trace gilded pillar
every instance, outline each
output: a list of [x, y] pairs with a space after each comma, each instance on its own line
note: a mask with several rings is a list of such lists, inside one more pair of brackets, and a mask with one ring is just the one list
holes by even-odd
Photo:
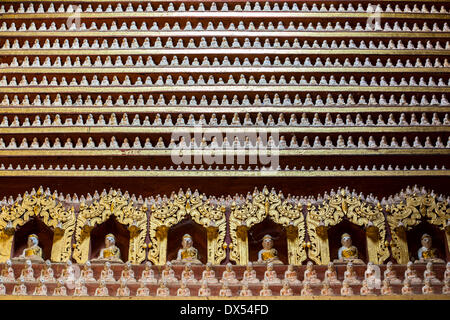
[[166, 263], [167, 259], [167, 250], [168, 232], [169, 228], [167, 226], [163, 225], [157, 228], [156, 233], [156, 237], [158, 242], [159, 254], [159, 260], [158, 264], [160, 265], [164, 265]]
[[239, 265], [247, 265], [249, 261], [248, 239], [248, 228], [245, 226], [238, 226], [236, 232], [237, 230], [237, 248], [239, 252], [239, 258], [240, 258], [238, 262]]
[[13, 241], [14, 233], [14, 229], [6, 229], [6, 228], [0, 231], [0, 263], [4, 263], [9, 259], [11, 258], [11, 253]]

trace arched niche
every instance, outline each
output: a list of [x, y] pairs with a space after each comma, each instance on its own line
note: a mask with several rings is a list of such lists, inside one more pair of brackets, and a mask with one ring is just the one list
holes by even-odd
[[167, 262], [176, 259], [178, 251], [182, 246], [181, 242], [184, 235], [187, 234], [191, 235], [193, 240], [194, 246], [198, 251], [198, 258], [201, 262], [205, 264], [208, 262], [207, 233], [206, 229], [202, 226], [195, 222], [191, 218], [187, 218], [168, 229]]
[[330, 260], [338, 259], [338, 249], [342, 246], [341, 241], [342, 234], [347, 233], [351, 236], [352, 243], [358, 250], [358, 258], [367, 263], [368, 252], [367, 248], [366, 233], [364, 229], [360, 226], [356, 225], [345, 219], [336, 225], [329, 228], [328, 233], [330, 252]]
[[[196, 192], [192, 193], [188, 190], [185, 194], [181, 191], [177, 194], [173, 194], [169, 200], [161, 201], [152, 206], [149, 222], [149, 242], [148, 260], [157, 265], [164, 265], [168, 258], [168, 252], [169, 246], [176, 246], [180, 247], [182, 235], [179, 239], [175, 239], [168, 244], [169, 230], [185, 219], [190, 219], [204, 229], [200, 233], [205, 232], [206, 236], [207, 250], [206, 261], [218, 265], [225, 259], [226, 255], [225, 247], [226, 223], [225, 206], [221, 205], [213, 205], [207, 200], [205, 195], [200, 195]], [[197, 242], [194, 237], [194, 244], [196, 246], [204, 242], [200, 240]], [[182, 224], [180, 228], [184, 229]], [[186, 232], [194, 236], [194, 234]]]
[[272, 238], [273, 242], [273, 246], [277, 251], [278, 257], [284, 264], [288, 264], [289, 259], [288, 255], [287, 240], [287, 236], [286, 231], [281, 225], [277, 224], [270, 219], [266, 218], [260, 223], [256, 224], [249, 229], [248, 233], [249, 255], [249, 260], [253, 262], [258, 261], [258, 253], [262, 248], [262, 242], [264, 235], [269, 234]]
[[106, 235], [110, 233], [114, 235], [116, 242], [116, 246], [120, 249], [121, 257], [122, 261], [128, 261], [128, 257], [130, 238], [130, 231], [123, 225], [117, 221], [114, 217], [110, 216], [106, 221], [94, 227], [91, 232], [91, 242], [90, 255], [89, 259], [98, 258], [100, 251], [104, 248]]
[[[334, 195], [329, 198], [321, 204], [315, 205], [308, 204], [308, 212], [306, 220], [309, 238], [308, 249], [308, 257], [318, 264], [326, 265], [333, 259], [331, 250], [335, 250], [336, 246], [340, 247], [340, 236], [339, 232], [330, 232], [330, 229], [344, 221], [348, 221], [364, 230], [365, 241], [367, 248], [367, 253], [366, 260], [378, 264], [383, 264], [385, 260], [389, 257], [389, 251], [386, 245], [386, 240], [385, 217], [381, 209], [380, 204], [374, 205], [364, 202], [361, 198], [353, 196], [344, 189], [341, 189]], [[330, 248], [330, 241], [333, 241], [333, 246]], [[358, 247], [354, 238], [354, 244]], [[356, 231], [355, 235], [361, 234]], [[353, 228], [349, 224], [348, 228]]]
[[287, 253], [288, 258], [286, 262], [295, 265], [299, 265], [307, 258], [305, 249], [303, 245], [306, 233], [303, 213], [301, 204], [293, 201], [289, 198], [284, 198], [282, 194], [276, 194], [274, 190], [269, 192], [266, 187], [261, 191], [255, 190], [252, 196], [251, 200], [246, 200], [240, 204], [234, 202], [231, 206], [231, 210], [229, 218], [229, 224], [231, 241], [230, 248], [230, 259], [240, 265], [246, 265], [249, 261], [249, 230], [254, 226], [262, 222], [267, 218], [285, 230]]
[[[20, 201], [10, 205], [1, 207], [0, 220], [0, 262], [4, 262], [16, 254], [16, 250], [22, 246], [21, 239], [28, 228], [38, 230], [42, 230], [41, 222], [53, 233], [51, 243], [43, 233], [43, 240], [40, 240], [41, 246], [45, 245], [45, 256], [53, 262], [65, 262], [70, 259], [72, 252], [72, 238], [74, 231], [76, 218], [73, 207], [69, 208], [58, 200], [56, 198], [56, 191], [53, 195], [48, 192], [44, 192], [41, 187], [36, 191], [32, 190], [31, 194], [25, 193]], [[30, 220], [37, 220], [25, 226]], [[52, 250], [49, 255], [47, 250]], [[13, 252], [13, 246], [16, 248]], [[15, 234], [20, 231], [19, 235]]]
[[[122, 261], [127, 256], [127, 260], [134, 264], [139, 264], [145, 260], [145, 255], [147, 227], [147, 209], [146, 205], [139, 206], [135, 205], [128, 195], [123, 195], [118, 191], [112, 190], [108, 193], [104, 192], [96, 199], [89, 204], [81, 203], [77, 219], [77, 223], [75, 231], [75, 246], [73, 254], [74, 260], [81, 264], [94, 257], [101, 244], [104, 243], [104, 235], [112, 232], [107, 228], [112, 228], [118, 232], [118, 240], [116, 234], [116, 245], [121, 249]], [[124, 229], [128, 231], [128, 249], [125, 248], [124, 242], [127, 237]], [[92, 238], [93, 235], [103, 239]], [[97, 231], [92, 235], [98, 225]]]
[[54, 233], [51, 228], [46, 225], [39, 218], [35, 217], [26, 222], [23, 226], [18, 227], [15, 233], [12, 248], [12, 252], [11, 257], [17, 257], [23, 253], [23, 251], [27, 246], [28, 236], [31, 234], [37, 234], [39, 241], [38, 245], [42, 248], [43, 260], [51, 259], [52, 247], [53, 245]]
[[418, 251], [421, 246], [421, 239], [423, 234], [429, 234], [432, 238], [432, 246], [437, 249], [438, 253], [438, 258], [445, 260], [449, 260], [447, 258], [448, 249], [446, 247], [446, 240], [445, 231], [441, 230], [438, 226], [431, 224], [425, 221], [423, 221], [418, 224], [410, 229], [411, 230], [406, 231], [406, 235], [410, 261], [418, 260]]
[[[400, 202], [387, 207], [388, 214], [387, 219], [391, 232], [391, 249], [393, 258], [400, 264], [405, 264], [409, 261], [411, 257], [417, 255], [417, 251], [415, 252], [415, 247], [409, 239], [413, 236], [408, 237], [408, 233], [414, 228], [424, 222], [437, 227], [446, 238], [441, 242], [446, 244], [446, 249], [442, 255], [443, 260], [449, 255], [450, 239], [449, 221], [450, 219], [450, 209], [449, 204], [445, 201], [437, 201], [435, 195], [431, 194], [418, 194], [414, 193], [405, 195]], [[421, 228], [427, 228], [425, 224], [417, 230]], [[409, 244], [413, 245], [413, 248], [409, 249]], [[438, 235], [439, 231], [434, 233]], [[436, 245], [436, 241], [432, 241]]]

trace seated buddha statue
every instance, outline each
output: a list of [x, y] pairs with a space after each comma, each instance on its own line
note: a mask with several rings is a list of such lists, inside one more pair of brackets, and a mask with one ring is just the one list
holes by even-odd
[[449, 279], [450, 281], [450, 262], [447, 262], [446, 267], [446, 269], [444, 273], [444, 280], [445, 280]]
[[323, 288], [321, 290], [321, 295], [324, 296], [330, 296], [334, 295], [334, 291], [333, 290], [330, 286], [330, 283], [326, 281], [324, 282], [323, 283]]
[[113, 271], [109, 262], [106, 262], [102, 271], [101, 270], [100, 279], [102, 281], [109, 282], [113, 283], [116, 282], [115, 280]]
[[251, 284], [256, 284], [260, 282], [260, 281], [257, 277], [256, 272], [253, 268], [253, 266], [252, 262], [248, 262], [246, 269], [243, 274], [243, 277], [242, 282], [245, 282]]
[[277, 255], [277, 251], [273, 246], [273, 240], [271, 236], [271, 235], [266, 234], [263, 238], [262, 244], [263, 248], [258, 253], [258, 261], [255, 263], [261, 264], [266, 263], [279, 264], [283, 264], [283, 262], [279, 259]]
[[333, 262], [338, 263], [344, 263], [351, 262], [357, 264], [365, 264], [362, 260], [358, 258], [358, 249], [354, 246], [352, 245], [352, 241], [351, 237], [348, 233], [344, 233], [341, 237], [341, 242], [342, 246], [339, 248], [338, 253], [338, 258]]
[[106, 235], [105, 240], [105, 248], [101, 249], [100, 253], [98, 258], [90, 260], [93, 262], [103, 262], [107, 261], [113, 263], [122, 263], [120, 250], [115, 244], [115, 236], [111, 233]]
[[374, 295], [374, 293], [373, 286], [369, 286], [367, 280], [363, 280], [362, 283], [362, 285], [360, 289], [360, 295], [363, 296]]
[[85, 285], [85, 280], [80, 278], [76, 283], [73, 294], [73, 296], [88, 296], [88, 291], [86, 286]]
[[378, 288], [381, 284], [381, 276], [377, 274], [377, 272], [374, 267], [373, 262], [368, 262], [366, 270], [364, 274], [364, 278], [371, 287], [376, 287]]
[[262, 288], [259, 293], [259, 296], [272, 296], [272, 291], [269, 287], [269, 284], [267, 282], [263, 282], [263, 284]]
[[164, 268], [161, 273], [161, 282], [172, 283], [177, 283], [178, 281], [179, 280], [175, 277], [175, 273], [174, 270], [172, 268], [172, 264], [171, 262], [167, 262]]
[[89, 282], [96, 282], [96, 280], [94, 277], [94, 273], [91, 267], [91, 263], [92, 262], [88, 261], [84, 264], [83, 270], [82, 268], [80, 275], [80, 279], [83, 279], [86, 283]]
[[109, 296], [108, 288], [107, 288], [105, 284], [106, 284], [104, 280], [100, 280], [99, 287], [96, 288], [94, 296]]
[[51, 264], [50, 260], [46, 260], [43, 268], [41, 271], [40, 279], [47, 283], [56, 281], [54, 276], [54, 272], [51, 266]]
[[212, 268], [212, 264], [209, 262], [208, 262], [205, 269], [202, 273], [202, 281], [207, 281], [208, 284], [213, 284], [218, 283], [218, 279], [215, 276], [215, 272]]
[[167, 288], [167, 283], [165, 281], [161, 281], [159, 286], [156, 292], [156, 296], [166, 297], [170, 296], [170, 292], [168, 286]]
[[224, 282], [219, 292], [219, 296], [222, 297], [230, 297], [232, 296], [232, 292], [230, 288], [229, 287], [227, 282]]
[[433, 270], [433, 264], [430, 260], [430, 262], [428, 262], [426, 266], [426, 270], [424, 272], [424, 280], [430, 280], [431, 284], [441, 284], [441, 281], [436, 277], [436, 273]]
[[184, 264], [188, 263], [195, 264], [202, 264], [202, 263], [198, 258], [198, 251], [193, 245], [193, 241], [192, 237], [188, 234], [183, 235], [182, 244], [182, 248], [178, 250], [177, 257], [177, 259], [173, 260], [172, 261], [173, 264]]
[[26, 260], [26, 263], [24, 267], [21, 272], [21, 276], [20, 277], [24, 279], [27, 282], [33, 282], [35, 281], [34, 272], [31, 260]]
[[223, 272], [222, 275], [222, 279], [219, 281], [223, 283], [226, 282], [229, 284], [235, 284], [239, 283], [239, 281], [236, 277], [236, 276], [235, 272], [232, 269], [232, 265], [231, 263], [227, 263], [226, 268]]
[[11, 260], [8, 259], [6, 262], [4, 267], [1, 272], [1, 278], [2, 278], [4, 282], [13, 282], [15, 281], [15, 277], [14, 270], [12, 267], [12, 263]]
[[0, 296], [6, 295], [6, 288], [3, 282], [3, 280], [0, 276]]
[[154, 275], [154, 271], [151, 269], [152, 263], [149, 261], [147, 261], [145, 265], [144, 269], [142, 272], [140, 280], [139, 278], [140, 283], [149, 284], [147, 283], [156, 284], [157, 282], [157, 280]]
[[47, 288], [44, 283], [44, 280], [42, 279], [40, 279], [33, 293], [34, 296], [46, 296], [47, 294]]
[[283, 285], [281, 289], [280, 290], [280, 296], [293, 296], [293, 291], [291, 287], [290, 286], [290, 282], [285, 280], [284, 282], [283, 280]]
[[422, 282], [422, 281], [417, 275], [416, 271], [414, 270], [413, 269], [413, 264], [410, 260], [407, 264], [404, 276], [405, 281], [408, 280], [412, 283], [410, 284], [421, 284]]
[[344, 280], [342, 284], [342, 287], [340, 292], [342, 296], [351, 296], [353, 295], [353, 291], [351, 287], [349, 282]]
[[148, 286], [147, 288], [145, 282], [141, 281], [140, 280], [140, 285], [136, 292], [136, 296], [141, 296], [141, 297], [145, 296], [149, 296], [150, 294]]
[[64, 281], [66, 283], [74, 283], [75, 279], [75, 269], [74, 269], [71, 261], [69, 259], [66, 264], [60, 275], [59, 279]]
[[287, 269], [284, 274], [284, 281], [286, 281], [290, 284], [288, 285], [300, 285], [301, 283], [301, 282], [297, 277], [297, 273], [294, 269], [294, 267], [291, 263], [290, 265], [288, 265]]
[[278, 277], [276, 272], [273, 268], [273, 267], [272, 263], [268, 263], [267, 266], [266, 270], [264, 274], [264, 281], [269, 284], [281, 284], [281, 280]]
[[130, 289], [126, 286], [126, 282], [127, 283], [125, 279], [122, 279], [120, 282], [120, 286], [118, 288], [116, 292], [116, 296], [120, 296], [125, 297], [130, 296]]
[[389, 261], [386, 266], [386, 270], [384, 272], [384, 279], [388, 279], [389, 280], [391, 284], [401, 284], [401, 280], [397, 278], [396, 273], [396, 272], [393, 268], [393, 263], [390, 261]]
[[58, 280], [57, 283], [57, 285], [54, 290], [53, 295], [54, 296], [67, 296], [67, 290], [65, 286], [64, 285], [64, 281], [62, 280]]
[[12, 295], [27, 295], [27, 288], [25, 284], [25, 281], [22, 276], [21, 278], [20, 276], [19, 281], [14, 287], [12, 293]]
[[321, 281], [318, 279], [317, 274], [313, 267], [313, 262], [309, 261], [308, 261], [306, 269], [304, 273], [304, 283], [315, 284], [319, 284]]
[[358, 280], [357, 275], [354, 269], [353, 270], [353, 265], [350, 261], [347, 265], [346, 271], [344, 273], [344, 281], [346, 281], [350, 284], [352, 285], [356, 285], [360, 284], [360, 280]]
[[35, 234], [31, 234], [28, 236], [27, 247], [23, 251], [21, 255], [17, 257], [12, 259], [12, 260], [19, 261], [30, 260], [34, 262], [44, 262], [43, 258], [42, 257], [42, 248], [37, 244], [39, 244], [39, 240], [37, 235]]
[[402, 295], [413, 295], [413, 288], [411, 286], [411, 282], [410, 280], [406, 280], [405, 279], [404, 284], [401, 290]]
[[301, 291], [301, 296], [313, 296], [314, 294], [312, 287], [310, 282], [304, 282], [304, 286]]
[[183, 281], [181, 281], [180, 287], [177, 291], [177, 296], [185, 297], [190, 296], [190, 289], [187, 287], [187, 283]]
[[191, 264], [189, 263], [188, 262], [185, 266], [184, 270], [182, 271], [181, 280], [187, 283], [188, 284], [196, 284], [197, 282], [197, 280], [195, 278], [194, 272], [191, 267]]
[[205, 280], [203, 280], [201, 286], [198, 291], [198, 296], [205, 297], [207, 297], [211, 295], [211, 291], [209, 287], [208, 289], [208, 282]]
[[443, 288], [442, 289], [442, 294], [449, 295], [450, 293], [450, 279], [445, 279]]
[[340, 285], [341, 283], [337, 278], [337, 273], [333, 262], [329, 262], [327, 268], [327, 269], [324, 274], [324, 282], [326, 281], [330, 283], [332, 285]]
[[426, 295], [429, 294], [433, 294], [434, 292], [431, 282], [429, 279], [425, 279], [427, 280], [424, 280], [424, 286], [422, 288], [422, 293]]
[[245, 296], [243, 297], [253, 296], [252, 291], [249, 289], [248, 284], [244, 283], [242, 286], [241, 290], [239, 292], [239, 296]]
[[132, 269], [131, 262], [128, 261], [125, 265], [124, 268], [121, 273], [120, 281], [125, 281], [126, 283], [135, 282], [136, 282], [134, 275], [134, 271]]
[[390, 295], [394, 294], [392, 287], [388, 279], [384, 279], [383, 281], [383, 285], [380, 292], [381, 292], [381, 295]]
[[437, 249], [433, 248], [432, 245], [432, 239], [430, 235], [428, 234], [423, 234], [421, 238], [421, 242], [422, 246], [418, 251], [418, 260], [415, 261], [415, 263], [425, 263], [430, 261], [436, 263], [444, 263], [444, 260], [440, 259], [438, 255]]

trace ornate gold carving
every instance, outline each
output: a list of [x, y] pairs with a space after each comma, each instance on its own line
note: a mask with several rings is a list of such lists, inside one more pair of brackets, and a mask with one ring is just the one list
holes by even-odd
[[266, 187], [260, 192], [255, 190], [252, 197], [252, 201], [246, 201], [243, 205], [239, 206], [233, 203], [231, 207], [231, 211], [229, 220], [230, 228], [231, 244], [230, 259], [241, 265], [248, 264], [248, 243], [247, 232], [249, 228], [261, 222], [267, 217], [276, 223], [281, 225], [286, 229], [287, 235], [288, 257], [289, 263], [299, 265], [306, 259], [306, 251], [302, 245], [305, 239], [305, 224], [301, 204], [295, 206], [287, 200], [283, 200], [282, 194], [277, 195], [273, 190], [270, 193]]
[[381, 264], [389, 257], [389, 252], [385, 244], [386, 231], [385, 228], [385, 218], [380, 206], [381, 205], [373, 206], [361, 201], [360, 197], [355, 197], [348, 194], [342, 189], [338, 194], [331, 197], [323, 203], [323, 205], [316, 206], [308, 204], [308, 212], [306, 222], [311, 245], [308, 254], [309, 258], [319, 264], [327, 264], [330, 260], [328, 237], [327, 227], [336, 225], [342, 221], [344, 217], [354, 224], [365, 227], [366, 231], [367, 246], [369, 255], [369, 261], [373, 262], [377, 264]]
[[145, 260], [145, 241], [147, 229], [147, 210], [146, 206], [136, 207], [130, 199], [121, 195], [116, 191], [112, 191], [108, 194], [103, 194], [100, 199], [87, 206], [83, 203], [81, 203], [76, 225], [75, 239], [76, 243], [73, 255], [74, 259], [79, 263], [84, 263], [89, 260], [90, 240], [90, 235], [91, 231], [95, 226], [104, 222], [113, 215], [119, 223], [127, 226], [130, 233], [128, 260], [134, 264], [138, 264]]
[[398, 263], [405, 264], [409, 261], [409, 253], [406, 236], [406, 231], [421, 223], [424, 217], [426, 221], [431, 224], [436, 225], [446, 232], [447, 244], [450, 245], [450, 238], [448, 230], [448, 223], [450, 219], [450, 207], [446, 201], [436, 202], [436, 196], [429, 194], [423, 195], [411, 194], [399, 203], [386, 208], [389, 213], [387, 219], [391, 231], [392, 241], [391, 246], [392, 254]]
[[204, 200], [205, 196], [193, 194], [188, 190], [188, 192], [175, 195], [167, 202], [161, 205], [154, 205], [151, 209], [149, 237], [150, 237], [150, 248], [148, 254], [148, 259], [154, 263], [160, 265], [165, 264], [167, 257], [167, 235], [170, 228], [186, 218], [190, 216], [194, 222], [206, 228], [207, 233], [208, 253], [208, 262], [215, 264], [219, 264], [226, 257], [226, 253], [224, 244], [226, 232], [226, 223], [225, 206], [213, 206], [209, 200]]
[[70, 259], [71, 253], [71, 243], [75, 225], [75, 215], [73, 207], [68, 210], [57, 200], [55, 195], [45, 195], [41, 187], [36, 193], [31, 195], [25, 194], [21, 202], [17, 202], [10, 206], [2, 206], [0, 216], [0, 262], [4, 262], [11, 257], [11, 252], [14, 234], [15, 230], [28, 222], [34, 217], [38, 217], [49, 227], [54, 231], [51, 259], [54, 262], [64, 262]]

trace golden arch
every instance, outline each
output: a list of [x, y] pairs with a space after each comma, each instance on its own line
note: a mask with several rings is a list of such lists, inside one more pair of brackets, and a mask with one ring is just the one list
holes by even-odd
[[71, 255], [71, 245], [75, 224], [75, 215], [73, 207], [68, 210], [56, 199], [56, 193], [52, 195], [44, 193], [42, 188], [39, 188], [37, 192], [33, 192], [29, 195], [26, 193], [23, 197], [21, 203], [17, 202], [10, 206], [2, 206], [0, 216], [0, 262], [4, 262], [11, 257], [11, 253], [14, 234], [17, 228], [24, 225], [33, 217], [39, 217], [46, 225], [54, 230], [54, 234], [50, 261], [57, 262], [64, 262], [69, 260]]
[[229, 222], [231, 240], [230, 249], [230, 259], [234, 261], [239, 265], [245, 265], [249, 262], [248, 231], [251, 227], [262, 222], [267, 216], [276, 223], [282, 225], [287, 230], [287, 240], [289, 264], [300, 265], [306, 258], [306, 252], [303, 245], [305, 237], [305, 226], [301, 203], [296, 206], [283, 199], [281, 194], [277, 195], [273, 190], [270, 193], [266, 187], [260, 192], [255, 190], [251, 202], [247, 201], [244, 205], [238, 206], [234, 203], [232, 204]]
[[107, 195], [105, 191], [101, 196], [99, 200], [95, 201], [87, 207], [85, 203], [81, 203], [76, 225], [75, 238], [75, 247], [73, 257], [78, 263], [84, 263], [89, 260], [90, 240], [91, 231], [95, 226], [104, 222], [112, 216], [116, 218], [119, 223], [127, 226], [130, 233], [130, 237], [128, 259], [132, 264], [138, 264], [145, 260], [145, 249], [146, 247], [145, 240], [147, 229], [147, 207], [144, 205], [138, 208], [133, 203], [129, 198], [119, 194], [119, 192], [112, 190]]
[[226, 253], [224, 243], [226, 232], [226, 219], [224, 206], [215, 207], [208, 201], [203, 200], [205, 196], [200, 196], [195, 193], [193, 194], [188, 190], [185, 194], [181, 192], [177, 195], [175, 195], [166, 203], [160, 206], [154, 205], [151, 209], [149, 237], [150, 239], [148, 257], [149, 260], [158, 265], [162, 265], [166, 263], [167, 255], [167, 238], [169, 228], [177, 224], [186, 217], [190, 216], [194, 222], [206, 228], [207, 232], [207, 252], [208, 257], [207, 261], [213, 264], [219, 264], [226, 257]]
[[406, 264], [409, 260], [409, 252], [406, 237], [406, 231], [419, 224], [423, 218], [427, 218], [428, 223], [441, 227], [439, 228], [445, 231], [447, 242], [447, 247], [450, 248], [450, 231], [449, 227], [450, 213], [450, 207], [446, 201], [437, 202], [435, 196], [430, 194], [422, 195], [413, 194], [408, 196], [402, 202], [387, 207], [388, 214], [387, 219], [391, 232], [392, 239], [391, 246], [392, 254], [397, 263], [402, 264]]
[[318, 264], [324, 265], [330, 263], [330, 257], [328, 237], [328, 227], [336, 225], [342, 221], [344, 217], [354, 224], [365, 227], [369, 261], [378, 264], [382, 264], [389, 256], [389, 251], [386, 246], [385, 241], [386, 234], [385, 225], [385, 218], [380, 205], [374, 207], [362, 201], [359, 197], [355, 197], [348, 194], [342, 189], [337, 195], [333, 196], [323, 203], [323, 205], [318, 207], [308, 204], [307, 225], [310, 242], [308, 253], [308, 257]]

